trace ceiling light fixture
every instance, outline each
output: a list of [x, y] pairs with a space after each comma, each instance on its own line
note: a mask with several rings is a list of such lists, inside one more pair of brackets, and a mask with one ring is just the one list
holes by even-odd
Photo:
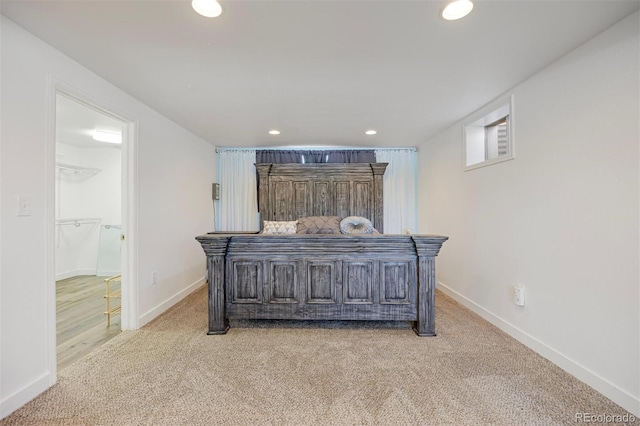
[[364, 133], [367, 135], [373, 135], [377, 134], [377, 131], [375, 130], [368, 130]]
[[207, 17], [216, 17], [220, 16], [222, 12], [222, 8], [220, 4], [215, 0], [192, 0], [192, 6], [195, 11], [201, 15]]
[[273, 129], [275, 130], [270, 130], [268, 133], [271, 135], [279, 135], [280, 133], [280, 131], [278, 130]]
[[122, 138], [120, 133], [109, 132], [105, 131], [95, 130], [93, 133], [92, 138], [97, 141], [115, 144], [122, 144]]
[[469, 14], [472, 10], [474, 6], [471, 0], [456, 0], [447, 4], [442, 10], [441, 15], [445, 20], [457, 20], [462, 18]]

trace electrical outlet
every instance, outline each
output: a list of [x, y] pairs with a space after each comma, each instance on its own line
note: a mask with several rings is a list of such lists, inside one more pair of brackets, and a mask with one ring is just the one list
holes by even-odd
[[158, 272], [154, 271], [152, 273], [152, 285], [158, 284], [157, 283], [157, 273]]
[[18, 198], [18, 216], [30, 216], [31, 214], [31, 196], [27, 195], [20, 195]]
[[524, 306], [525, 304], [525, 290], [524, 286], [520, 285], [516, 285], [513, 289], [513, 297], [514, 303], [518, 306]]

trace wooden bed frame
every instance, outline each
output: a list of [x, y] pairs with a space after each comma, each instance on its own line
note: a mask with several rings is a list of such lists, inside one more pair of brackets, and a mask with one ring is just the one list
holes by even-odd
[[[431, 235], [380, 235], [303, 234], [271, 235], [267, 234], [217, 232], [197, 237], [207, 255], [209, 297], [209, 334], [225, 334], [229, 327], [229, 319], [363, 320], [386, 320], [413, 321], [415, 333], [421, 336], [435, 336], [435, 258], [447, 237]], [[311, 215], [362, 216], [370, 218], [377, 229], [382, 230], [382, 177], [387, 163], [361, 164], [257, 164], [259, 179], [259, 204], [263, 220], [290, 220]]]

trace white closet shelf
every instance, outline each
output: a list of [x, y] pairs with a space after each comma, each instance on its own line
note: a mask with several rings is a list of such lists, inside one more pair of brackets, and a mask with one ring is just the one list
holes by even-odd
[[56, 162], [56, 168], [63, 172], [67, 172], [72, 174], [77, 175], [91, 176], [101, 172], [101, 169], [83, 167], [64, 163]]

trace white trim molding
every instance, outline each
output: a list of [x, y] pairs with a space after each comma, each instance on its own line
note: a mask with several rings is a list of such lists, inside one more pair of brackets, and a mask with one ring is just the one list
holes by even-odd
[[121, 326], [122, 330], [135, 330], [139, 328], [139, 293], [138, 270], [138, 193], [137, 189], [138, 175], [138, 121], [130, 120], [124, 125], [123, 132], [122, 195], [123, 206], [122, 223], [122, 233], [125, 242], [122, 247], [122, 277], [126, 285], [122, 285], [122, 297]]
[[57, 281], [65, 279], [83, 275], [101, 275], [99, 274], [98, 274], [96, 269], [87, 269], [83, 270], [74, 270], [56, 274], [55, 276], [55, 280]]
[[60, 94], [123, 123], [122, 160], [122, 208], [123, 212], [122, 233], [127, 237], [122, 247], [122, 299], [121, 326], [123, 330], [137, 329], [138, 307], [137, 256], [137, 217], [138, 213], [137, 192], [137, 121], [112, 106], [105, 104], [94, 97], [51, 75], [48, 75], [47, 137], [45, 166], [47, 194], [45, 211], [46, 241], [46, 260], [47, 282], [46, 307], [47, 323], [49, 386], [53, 386], [57, 380], [56, 318], [55, 271], [55, 162], [56, 96]]
[[[47, 79], [48, 96], [47, 105], [47, 137], [45, 149], [45, 183], [46, 187], [45, 202], [45, 247], [46, 297], [45, 301], [47, 344], [48, 388], [57, 382], [57, 338], [56, 315], [56, 281], [55, 254], [56, 250], [55, 225], [55, 217], [56, 213], [55, 204], [56, 172], [55, 168], [56, 160], [55, 156], [56, 136], [56, 96], [60, 83], [49, 73]], [[45, 391], [46, 387], [39, 392]]]

